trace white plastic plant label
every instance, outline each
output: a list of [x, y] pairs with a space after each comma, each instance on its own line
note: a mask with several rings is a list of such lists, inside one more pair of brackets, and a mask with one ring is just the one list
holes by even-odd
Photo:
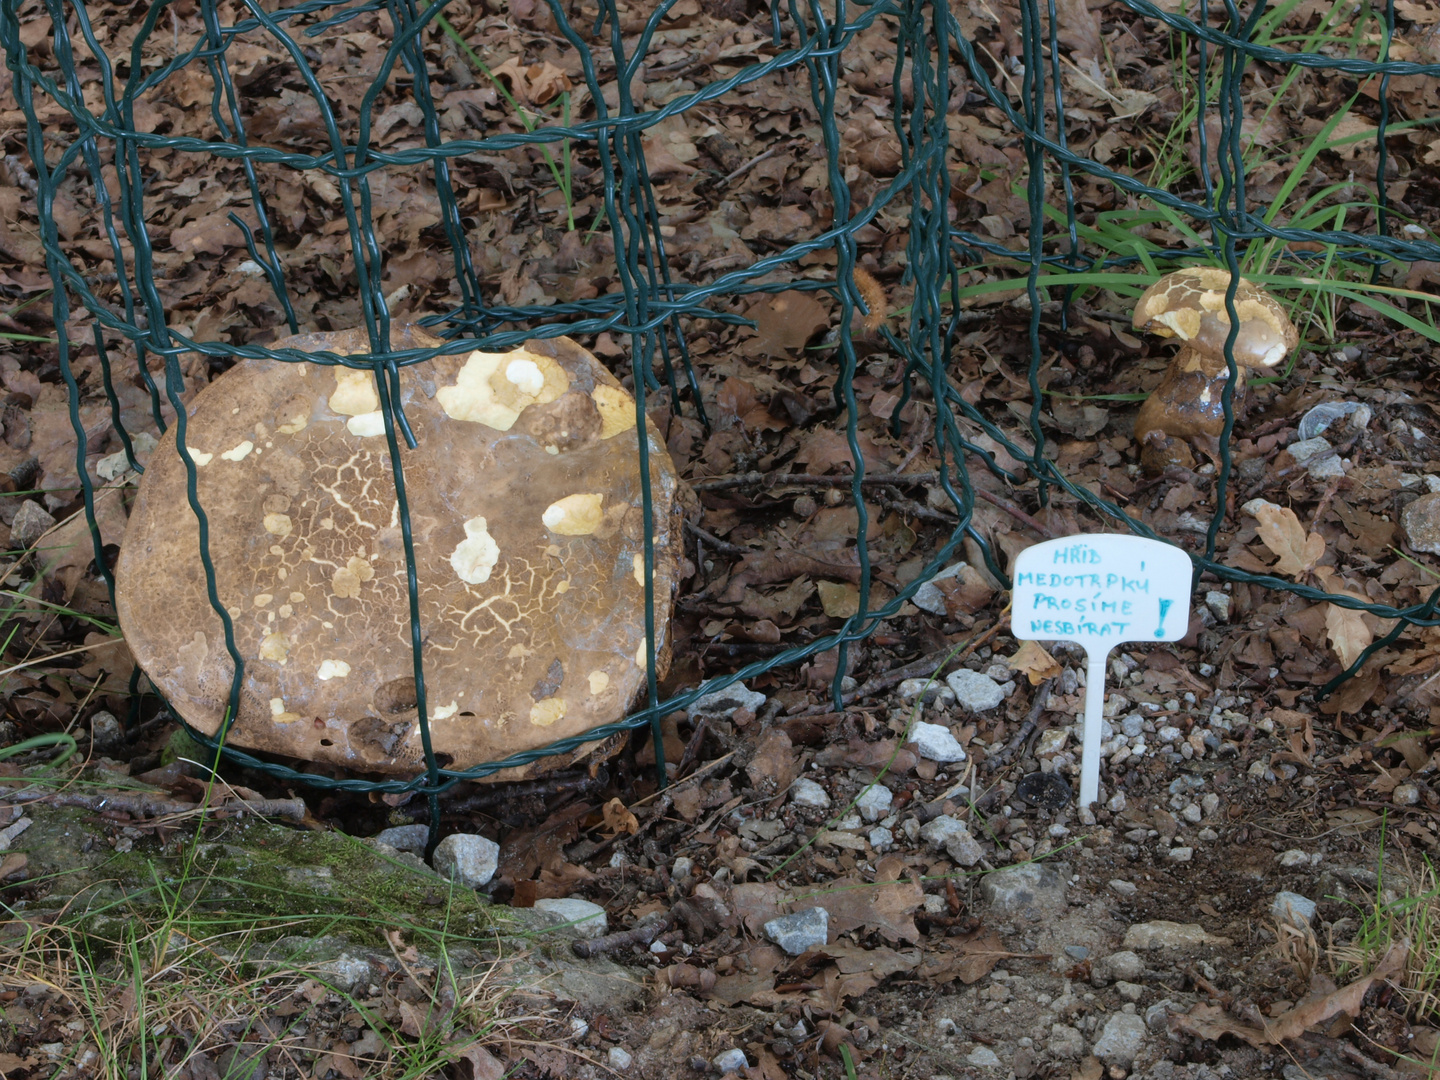
[[1014, 565], [1011, 618], [1013, 636], [1020, 640], [1071, 640], [1081, 645], [1087, 653], [1087, 682], [1084, 714], [1080, 806], [1089, 806], [1098, 799], [1102, 718], [1108, 654], [1123, 642], [1180, 640], [1187, 632], [1193, 568], [1186, 552], [1165, 542], [1124, 534], [1083, 534], [1040, 543], [1021, 552]]

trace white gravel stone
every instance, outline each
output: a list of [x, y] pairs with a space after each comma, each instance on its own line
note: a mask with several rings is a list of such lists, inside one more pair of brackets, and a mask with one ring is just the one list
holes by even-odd
[[1100, 1037], [1095, 1043], [1092, 1052], [1102, 1063], [1127, 1069], [1131, 1066], [1142, 1049], [1147, 1033], [1144, 1021], [1132, 1013], [1113, 1013], [1105, 1024]]
[[1050, 1037], [1047, 1044], [1047, 1050], [1052, 1057], [1062, 1059], [1078, 1059], [1085, 1054], [1085, 1038], [1078, 1029], [1057, 1023], [1052, 1025]]
[[688, 857], [681, 856], [676, 858], [673, 863], [671, 869], [671, 877], [673, 881], [678, 881], [682, 880], [692, 872], [694, 868], [694, 861]]
[[1293, 892], [1283, 891], [1276, 896], [1271, 908], [1271, 917], [1277, 921], [1301, 929], [1307, 928], [1311, 924], [1317, 909], [1316, 902], [1302, 895]]
[[621, 1072], [627, 1071], [633, 1063], [633, 1056], [626, 1050], [618, 1045], [610, 1049], [607, 1055], [609, 1066], [616, 1071]]
[[1225, 623], [1229, 621], [1231, 606], [1231, 595], [1219, 590], [1210, 590], [1205, 595], [1205, 605], [1215, 617], [1218, 622]]
[[855, 803], [855, 807], [867, 822], [875, 822], [888, 815], [893, 801], [893, 793], [886, 785], [874, 784], [863, 791]]
[[934, 583], [958, 576], [966, 569], [966, 564], [963, 560], [941, 570], [921, 585], [917, 590], [911, 601], [918, 608], [929, 613], [942, 616], [947, 614], [944, 595]]
[[687, 710], [688, 717], [693, 721], [702, 719], [719, 720], [728, 719], [741, 707], [757, 714], [767, 701], [765, 694], [749, 690], [742, 682], [735, 682], [724, 688], [706, 694], [694, 702]]
[[400, 851], [416, 853], [422, 853], [428, 841], [429, 826], [421, 824], [416, 824], [387, 828], [374, 837], [375, 842], [386, 844]]
[[1398, 806], [1412, 806], [1419, 803], [1421, 796], [1419, 786], [1413, 783], [1403, 783], [1396, 786], [1392, 792], [1392, 803]]
[[889, 828], [878, 827], [868, 832], [867, 841], [871, 847], [878, 852], [888, 851], [893, 846], [894, 840], [893, 834]]
[[963, 668], [947, 675], [946, 682], [955, 695], [958, 704], [974, 712], [982, 712], [997, 707], [1005, 701], [1004, 691], [996, 681], [981, 673]]
[[1190, 862], [1193, 856], [1193, 847], [1187, 846], [1173, 847], [1166, 855], [1171, 861], [1180, 862]]
[[1051, 728], [1044, 731], [1037, 742], [1035, 751], [1036, 757], [1041, 759], [1054, 756], [1064, 750], [1069, 737], [1068, 728]]
[[1109, 980], [1135, 981], [1141, 978], [1145, 971], [1145, 963], [1138, 954], [1130, 950], [1121, 950], [1100, 958], [1094, 962], [1093, 970], [1103, 978]]
[[1125, 897], [1129, 897], [1133, 896], [1138, 892], [1138, 888], [1134, 883], [1120, 879], [1114, 879], [1108, 882], [1110, 888], [1118, 894]]
[[800, 778], [793, 783], [790, 789], [790, 799], [792, 803], [798, 806], [822, 809], [828, 808], [831, 804], [830, 796], [820, 784], [808, 778]]
[[947, 727], [941, 725], [922, 722], [917, 722], [912, 726], [911, 741], [921, 756], [937, 762], [947, 763], [965, 760], [966, 755], [963, 749]]
[[1000, 1059], [993, 1050], [984, 1046], [980, 1046], [972, 1050], [966, 1059], [969, 1064], [980, 1067], [1001, 1067]]
[[1310, 858], [1307, 853], [1299, 849], [1290, 849], [1278, 855], [1278, 860], [1281, 866], [1288, 868], [1306, 865], [1310, 864]]
[[1202, 797], [1200, 805], [1203, 813], [1206, 818], [1213, 817], [1219, 808], [1220, 803], [1220, 799], [1218, 795], [1214, 793], [1208, 793]]
[[582, 898], [570, 897], [566, 898], [544, 898], [535, 901], [534, 907], [560, 917], [567, 925], [563, 927], [565, 931], [581, 938], [596, 938], [604, 935], [608, 929], [608, 919], [604, 908]]
[[1004, 867], [981, 878], [980, 891], [994, 912], [1001, 915], [1013, 914], [1038, 917], [1046, 911], [1063, 911], [1066, 906], [1066, 882], [1056, 871], [1041, 863], [1032, 862]]
[[481, 835], [457, 833], [445, 838], [437, 845], [432, 858], [432, 866], [440, 874], [470, 888], [479, 888], [489, 883], [495, 874], [500, 849], [498, 844]]
[[723, 1052], [712, 1059], [712, 1064], [721, 1076], [727, 1073], [743, 1073], [748, 1067], [748, 1060], [744, 1050], [733, 1048]]
[[1183, 740], [1183, 732], [1179, 727], [1172, 725], [1167, 725], [1158, 729], [1156, 736], [1159, 742], [1165, 744], [1171, 744]]
[[1168, 948], [1192, 950], [1206, 944], [1230, 944], [1229, 939], [1210, 935], [1198, 924], [1182, 924], [1166, 920], [1156, 920], [1150, 922], [1132, 925], [1127, 931], [1122, 942], [1125, 949], [1150, 951]]
[[925, 678], [913, 678], [902, 681], [898, 688], [901, 699], [905, 701], [912, 701], [920, 697], [926, 702], [938, 702], [942, 704], [954, 703], [955, 695], [944, 682]]
[[1190, 803], [1183, 808], [1181, 815], [1186, 821], [1192, 824], [1197, 824], [1203, 819], [1203, 812], [1200, 806], [1195, 803]]
[[973, 866], [983, 858], [985, 852], [970, 833], [966, 824], [949, 815], [941, 815], [927, 823], [920, 831], [920, 838], [935, 848], [943, 848], [960, 865], [966, 867]]
[[798, 956], [813, 948], [825, 945], [828, 939], [828, 912], [823, 908], [815, 907], [766, 922], [763, 928], [768, 938], [790, 955]]

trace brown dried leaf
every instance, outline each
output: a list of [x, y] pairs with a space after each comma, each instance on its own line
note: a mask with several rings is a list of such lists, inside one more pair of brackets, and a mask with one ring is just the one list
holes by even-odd
[[798, 774], [799, 768], [791, 741], [783, 731], [773, 729], [761, 742], [754, 756], [745, 768], [753, 786], [768, 795], [777, 794], [787, 788]]
[[947, 984], [957, 979], [967, 985], [973, 984], [990, 973], [1001, 960], [1023, 955], [1005, 950], [1002, 938], [993, 930], [983, 929], [965, 938], [951, 939], [948, 943], [952, 948], [935, 952], [921, 965], [918, 974], [929, 982], [939, 985]]
[[1038, 685], [1046, 679], [1060, 677], [1061, 667], [1045, 648], [1035, 641], [1024, 641], [1014, 656], [1007, 658], [1005, 662], [1014, 670], [1024, 673], [1032, 686]]
[[1258, 533], [1262, 541], [1279, 559], [1271, 569], [1277, 573], [1288, 574], [1297, 578], [1311, 570], [1325, 554], [1325, 540], [1320, 534], [1312, 532], [1308, 534], [1293, 510], [1267, 503], [1257, 508]]
[[[464, 1080], [501, 1080], [506, 1074], [505, 1065], [487, 1050], [478, 1046], [472, 1046], [461, 1052], [455, 1064], [463, 1066], [460, 1075]], [[468, 1075], [464, 1073], [464, 1068], [468, 1068]]]
[[639, 823], [635, 815], [626, 808], [622, 800], [617, 797], [610, 800], [603, 808], [604, 828], [613, 835], [635, 835], [639, 830]]
[[814, 337], [826, 329], [829, 322], [829, 310], [809, 293], [791, 290], [764, 298], [747, 310], [746, 315], [757, 323], [758, 336], [748, 343], [747, 354], [786, 357], [789, 353], [800, 350]]
[[825, 581], [820, 581], [816, 583], [824, 613], [829, 617], [844, 619], [857, 614], [859, 609], [859, 590], [854, 584]]
[[1283, 1043], [1325, 1023], [1340, 1014], [1355, 1017], [1359, 1015], [1363, 998], [1373, 984], [1403, 973], [1409, 954], [1409, 939], [1402, 939], [1393, 944], [1377, 966], [1367, 975], [1338, 990], [1307, 995], [1289, 1010], [1262, 1027], [1231, 1017], [1216, 1005], [1199, 1004], [1188, 1013], [1171, 1018], [1171, 1029], [1204, 1039], [1217, 1040], [1228, 1033], [1258, 1048]]
[[833, 936], [861, 927], [878, 931], [888, 940], [903, 940], [916, 945], [921, 937], [912, 915], [924, 902], [923, 890], [917, 882], [897, 879], [905, 864], [895, 855], [880, 860], [876, 867], [876, 881], [872, 883], [856, 877], [839, 878], [820, 890], [794, 898], [797, 905], [822, 907], [829, 913], [829, 930]]

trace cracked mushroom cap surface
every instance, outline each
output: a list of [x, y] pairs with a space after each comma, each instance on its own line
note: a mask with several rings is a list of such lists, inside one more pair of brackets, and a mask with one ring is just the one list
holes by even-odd
[[[1184, 341], [1187, 349], [1224, 366], [1224, 346], [1231, 325], [1224, 300], [1232, 277], [1226, 269], [1199, 267], [1176, 271], [1161, 277], [1142, 294], [1134, 309], [1133, 328]], [[1233, 300], [1241, 324], [1233, 350], [1237, 366], [1254, 369], [1274, 367], [1298, 344], [1299, 334], [1280, 304], [1262, 289], [1241, 277]]]
[[[429, 724], [442, 765], [463, 770], [622, 719], [645, 683], [644, 528], [634, 399], [592, 355], [565, 337], [502, 353], [443, 357], [400, 369], [400, 398], [419, 447], [401, 451], [414, 538]], [[228, 738], [234, 745], [366, 771], [413, 774], [424, 767], [416, 709], [406, 565], [393, 475], [375, 379], [370, 370], [264, 360], [244, 360], [196, 395], [188, 407], [187, 445], [196, 465], [220, 599], [231, 616], [244, 669], [240, 710]], [[155, 451], [137, 495], [116, 569], [118, 616], [136, 660], [183, 718], [204, 732], [217, 732], [227, 707], [233, 673], [220, 618], [209, 604], [195, 518], [185, 496], [186, 473], [171, 427]], [[667, 632], [681, 543], [682, 508], [688, 494], [662, 444], [650, 437], [658, 665], [668, 663]], [[287, 337], [274, 347], [351, 354], [369, 351], [363, 330]], [[428, 348], [442, 343], [416, 326], [393, 329], [395, 348]], [[593, 746], [530, 767], [563, 767]]]

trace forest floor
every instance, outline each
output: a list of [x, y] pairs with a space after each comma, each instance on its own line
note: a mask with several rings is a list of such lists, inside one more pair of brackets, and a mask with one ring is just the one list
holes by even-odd
[[[7, 1077], [674, 1077], [1321, 1078], [1439, 1075], [1440, 1063], [1440, 629], [1407, 627], [1328, 698], [1319, 691], [1393, 625], [1377, 617], [1242, 580], [1203, 575], [1186, 637], [1112, 654], [1100, 805], [1075, 808], [1084, 655], [1066, 644], [1024, 645], [1009, 634], [1006, 593], [967, 540], [963, 568], [905, 604], [849, 656], [853, 689], [833, 707], [834, 651], [749, 679], [750, 698], [667, 717], [664, 748], [676, 783], [657, 793], [648, 733], [609, 761], [514, 786], [459, 785], [443, 799], [443, 833], [484, 834], [501, 847], [486, 905], [377, 833], [426, 819], [425, 802], [295, 788], [226, 764], [215, 782], [157, 699], [130, 700], [131, 665], [85, 527], [25, 122], [0, 71], [0, 522], [12, 532], [4, 564], [3, 746], [42, 740], [0, 762], [8, 792], [0, 809], [0, 1073]], [[1258, 240], [1241, 253], [1244, 271], [1283, 300], [1302, 342], [1247, 394], [1214, 558], [1225, 566], [1400, 608], [1425, 602], [1440, 580], [1440, 420], [1432, 262], [1367, 264], [1334, 247]], [[685, 329], [709, 429], [688, 397], [656, 400], [650, 419], [702, 507], [674, 612], [666, 696], [837, 631], [856, 604], [858, 514], [847, 498], [853, 462], [835, 402], [839, 305], [829, 292], [750, 294]], [[1147, 474], [1133, 436], [1137, 404], [1159, 381], [1174, 348], [1130, 330], [1130, 312], [1160, 250], [1207, 242], [1209, 232], [1079, 171], [1071, 175], [1083, 251], [1141, 259], [1100, 286], [1081, 273], [1066, 313], [1052, 284], [1040, 325], [1040, 423], [1061, 473], [1190, 552], [1201, 552], [1217, 505], [1216, 467], [1202, 453]], [[820, 125], [803, 69], [776, 73], [652, 126], [643, 144], [671, 267], [679, 279], [706, 283], [828, 227], [834, 218]], [[855, 234], [873, 319], [855, 319], [859, 424], [877, 605], [914, 581], [957, 523], [938, 479], [933, 396], [901, 401], [903, 363], [877, 325], [904, 339], [910, 301], [907, 194]], [[1028, 220], [1024, 144], [1002, 113], [962, 77], [948, 111], [953, 224], [1020, 255], [962, 264], [951, 384], [1016, 447], [1032, 448], [1029, 313], [1020, 287]], [[584, 303], [619, 289], [594, 146], [567, 143], [550, 157], [526, 149], [459, 157], [449, 164], [484, 301], [504, 305]], [[1059, 4], [1069, 150], [1189, 199], [1203, 192], [1193, 48], [1115, 2]], [[1375, 233], [1380, 82], [1252, 61], [1242, 79], [1248, 199], [1291, 227]], [[241, 166], [172, 148], [146, 152], [146, 225], [167, 322], [192, 339], [263, 345], [286, 335], [284, 314], [229, 215], [255, 222]], [[594, 114], [579, 61], [545, 5], [453, 2], [424, 42], [443, 137], [478, 138]], [[300, 329], [341, 331], [361, 323], [349, 236], [332, 181], [266, 166], [259, 173]], [[630, 92], [650, 109], [775, 55], [769, 12], [739, 0], [678, 0], [661, 21]], [[372, 177], [385, 295], [397, 320], [444, 313], [460, 301], [432, 175], [396, 166]], [[845, 184], [863, 210], [901, 168], [893, 124], [894, 20], [884, 16], [846, 45], [837, 99]], [[1038, 486], [992, 434], [962, 419], [961, 433], [1022, 482], [973, 466], [974, 525], [1004, 569], [1037, 540], [1114, 527], [1068, 492]], [[1391, 233], [1433, 241], [1440, 224], [1440, 80], [1389, 79], [1388, 215]], [[288, 57], [252, 32], [229, 46], [250, 142], [309, 153], [327, 145], [321, 113]], [[134, 486], [104, 393], [90, 314], [77, 305], [67, 321], [92, 479], [108, 488], [98, 519], [107, 554], [120, 543]], [[391, 30], [370, 8], [304, 42], [344, 130], [351, 130]], [[1271, 9], [1253, 31], [1265, 45], [1376, 58], [1382, 25], [1367, 7], [1302, 0]], [[62, 249], [106, 306], [125, 302], [90, 180], [72, 168], [50, 208]], [[210, 138], [210, 78], [197, 62], [134, 101], [138, 131]], [[1018, 94], [1021, 14], [1003, 0], [953, 13], [1003, 92]], [[637, 931], [586, 961], [535, 904], [575, 896], [603, 906], [610, 931]], [[386, 151], [422, 146], [421, 116], [402, 77], [377, 97], [371, 139]], [[1397, 0], [1393, 60], [1437, 61], [1435, 0]], [[200, 8], [179, 0], [139, 52], [161, 63], [200, 40]], [[788, 956], [765, 924], [820, 907], [828, 913], [825, 944]], [[102, 1], [89, 13], [111, 57], [128, 57], [142, 10]], [[158, 435], [144, 381], [127, 373], [114, 385], [125, 430]], [[18, 31], [35, 64], [55, 65], [47, 7], [29, 0]], [[581, 341], [633, 386], [629, 340], [603, 333]], [[821, 249], [768, 280], [833, 280], [836, 252]], [[38, 119], [56, 151], [75, 136], [62, 106], [39, 97]], [[82, 47], [75, 75], [90, 104], [100, 101], [101, 68]], [[192, 394], [227, 366], [192, 353], [182, 367]], [[621, 4], [621, 32], [631, 44], [649, 10]], [[105, 331], [118, 367], [135, 357]], [[594, 10], [573, 15], [587, 41]]]

